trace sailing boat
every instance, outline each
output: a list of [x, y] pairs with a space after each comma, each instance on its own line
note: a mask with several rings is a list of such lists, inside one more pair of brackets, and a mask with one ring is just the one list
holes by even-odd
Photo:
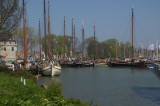
[[42, 75], [47, 76], [57, 76], [61, 74], [61, 66], [57, 63], [56, 65], [54, 62], [50, 62], [50, 64], [43, 68], [42, 71]]
[[[61, 66], [57, 63], [55, 62], [54, 64], [54, 61], [50, 61], [50, 63], [46, 62], [43, 67], [42, 70], [42, 75], [49, 76], [57, 76], [61, 74]], [[47, 57], [46, 54], [47, 56], [46, 45], [46, 19], [45, 4], [45, 0], [44, 1], [44, 25], [45, 39], [45, 55], [46, 59]], [[48, 35], [50, 35], [50, 23], [49, 8], [49, 0], [48, 1]], [[50, 55], [50, 51], [47, 52], [49, 52], [49, 57]], [[48, 49], [50, 50], [50, 48]], [[49, 43], [48, 44], [49, 46]]]
[[133, 17], [134, 15], [133, 10], [133, 6], [132, 8], [132, 58], [130, 62], [121, 61], [121, 60], [117, 62], [115, 61], [110, 61], [108, 62], [108, 66], [123, 66], [136, 67], [145, 67], [145, 62], [143, 61], [137, 60], [136, 62], [134, 59], [134, 54], [133, 41], [133, 20], [134, 22]]

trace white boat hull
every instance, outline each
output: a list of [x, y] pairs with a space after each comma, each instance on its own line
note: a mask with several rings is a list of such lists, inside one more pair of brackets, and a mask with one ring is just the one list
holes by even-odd
[[53, 66], [55, 67], [52, 67], [52, 76], [57, 76], [61, 74], [61, 67], [57, 66]]
[[106, 66], [106, 63], [95, 63], [95, 66], [99, 67], [98, 66], [100, 67], [101, 66]]
[[61, 74], [61, 67], [57, 66], [54, 66], [50, 67], [52, 66], [48, 66], [44, 68], [43, 67], [42, 75], [47, 76], [57, 76]]

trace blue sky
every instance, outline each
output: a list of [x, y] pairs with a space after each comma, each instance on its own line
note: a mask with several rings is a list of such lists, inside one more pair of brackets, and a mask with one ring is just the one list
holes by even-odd
[[[100, 42], [111, 38], [116, 38], [117, 40], [124, 41], [131, 41], [131, 8], [133, 4], [134, 10], [134, 42], [138, 45], [142, 43], [144, 44], [142, 45], [149, 45], [149, 43], [152, 43], [156, 41], [156, 39], [160, 39], [160, 0], [50, 0], [50, 7], [51, 27], [51, 33], [53, 33], [57, 35], [63, 35], [63, 24], [64, 14], [66, 17], [66, 33], [67, 35], [71, 35], [71, 21], [73, 17], [74, 19], [74, 23], [76, 27], [76, 35], [81, 41], [81, 36], [82, 20], [84, 20], [85, 28], [85, 38], [87, 38], [93, 35], [93, 25], [96, 24], [96, 36]], [[38, 17], [41, 17], [41, 25], [43, 31], [43, 0], [27, 0], [27, 16], [28, 26], [33, 27], [38, 31]], [[48, 0], [46, 0], [46, 8], [47, 6]], [[43, 37], [44, 33], [42, 33]]]

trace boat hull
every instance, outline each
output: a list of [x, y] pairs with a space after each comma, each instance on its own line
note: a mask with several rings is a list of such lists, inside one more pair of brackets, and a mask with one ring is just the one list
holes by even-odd
[[[50, 66], [52, 67], [47, 67], [42, 70], [42, 75], [45, 76], [57, 76], [61, 74], [61, 67], [59, 66]], [[45, 70], [44, 71], [44, 69], [45, 69]]]
[[61, 63], [60, 65], [63, 67], [81, 67], [82, 65], [82, 64], [70, 63]]
[[122, 62], [108, 62], [108, 66], [113, 67], [117, 67], [115, 66], [121, 67], [119, 66], [126, 67], [143, 67], [144, 68], [145, 67], [145, 63], [143, 62], [130, 63], [124, 62], [120, 63]]
[[156, 70], [160, 70], [160, 64], [158, 63], [154, 63], [154, 69]]
[[106, 66], [106, 63], [95, 63], [95, 66], [98, 67], [102, 67]]
[[85, 63], [81, 65], [83, 66], [81, 67], [91, 67], [95, 65], [92, 63]]
[[59, 76], [61, 73], [61, 67], [57, 66], [56, 66], [52, 67], [51, 77], [52, 76]]

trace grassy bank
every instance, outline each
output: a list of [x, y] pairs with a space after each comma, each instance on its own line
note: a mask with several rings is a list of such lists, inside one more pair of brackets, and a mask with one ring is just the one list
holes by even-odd
[[[14, 72], [10, 71], [7, 69], [0, 67], [0, 105], [12, 105], [10, 106], [17, 105], [22, 105], [37, 106], [35, 105], [42, 106], [88, 106], [92, 104], [88, 103], [84, 103], [82, 102], [78, 99], [69, 98], [64, 100], [62, 93], [61, 84], [59, 83], [54, 83], [46, 90], [43, 88], [38, 86], [35, 81], [35, 77], [26, 71], [20, 71]], [[26, 84], [25, 86], [23, 82], [21, 82], [21, 76], [26, 79]]]

